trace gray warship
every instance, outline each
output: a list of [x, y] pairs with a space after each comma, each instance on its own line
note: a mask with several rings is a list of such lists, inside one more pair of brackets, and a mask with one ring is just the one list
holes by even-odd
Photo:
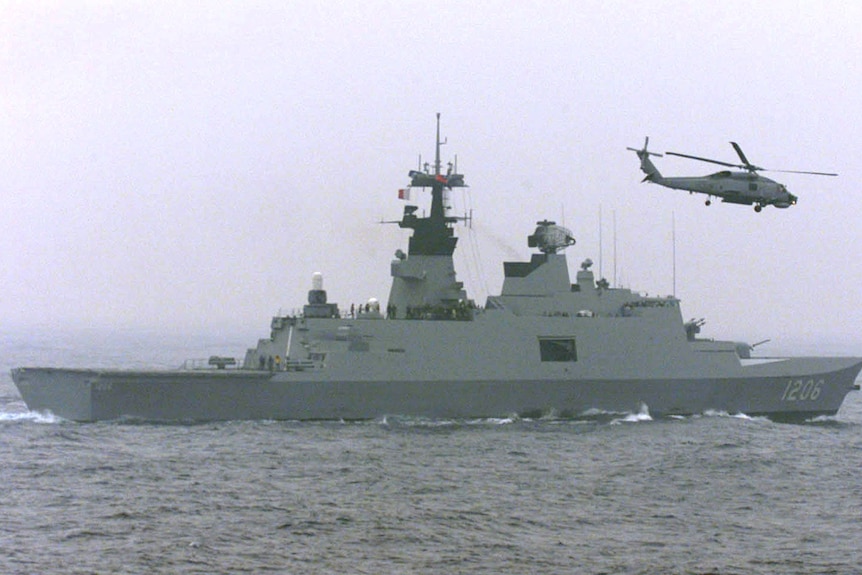
[[549, 220], [540, 220], [526, 241], [535, 251], [528, 261], [504, 262], [502, 291], [477, 306], [457, 279], [452, 257], [457, 243], [453, 225], [462, 218], [449, 215], [444, 200], [447, 190], [466, 186], [464, 176], [451, 167], [444, 173], [440, 161], [440, 125], [438, 113], [435, 165], [408, 173], [411, 187], [430, 191], [430, 210], [420, 213], [418, 206], [407, 204], [397, 225], [412, 232], [406, 253], [398, 249], [391, 264], [391, 288], [385, 308], [373, 300], [350, 312], [329, 301], [320, 275], [315, 274], [302, 314], [273, 317], [269, 336], [247, 351], [243, 360], [212, 356], [204, 367], [169, 370], [80, 369], [52, 367], [18, 367], [11, 375], [29, 409], [76, 421], [130, 419], [155, 421], [278, 420], [358, 420], [397, 416], [454, 419], [551, 416], [573, 418], [648, 411], [654, 417], [699, 414], [711, 411], [764, 416], [778, 420], [800, 420], [836, 414], [862, 368], [862, 358], [793, 357], [752, 358], [750, 344], [699, 338], [702, 321], [685, 321], [676, 297], [648, 297], [595, 277], [588, 258], [578, 268], [573, 282], [564, 251], [576, 243], [571, 231]]

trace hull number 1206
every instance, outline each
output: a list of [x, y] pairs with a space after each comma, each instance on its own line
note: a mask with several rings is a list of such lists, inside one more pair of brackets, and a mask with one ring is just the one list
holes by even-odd
[[792, 379], [788, 381], [781, 399], [783, 401], [798, 401], [815, 400], [820, 396], [824, 380], [822, 379], [817, 380], [811, 379]]

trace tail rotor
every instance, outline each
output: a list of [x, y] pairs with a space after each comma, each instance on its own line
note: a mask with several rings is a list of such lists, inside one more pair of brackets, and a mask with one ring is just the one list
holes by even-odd
[[639, 158], [643, 159], [650, 156], [663, 157], [663, 154], [648, 151], [649, 136], [646, 136], [644, 146], [642, 149], [638, 149], [630, 147], [627, 147], [628, 150], [636, 152]]
[[648, 151], [649, 136], [646, 136], [644, 145], [642, 149], [627, 147], [627, 149], [636, 153], [641, 162], [640, 168], [646, 175], [642, 181], [660, 182], [662, 178], [661, 174], [648, 157], [652, 156], [661, 157], [664, 155]]

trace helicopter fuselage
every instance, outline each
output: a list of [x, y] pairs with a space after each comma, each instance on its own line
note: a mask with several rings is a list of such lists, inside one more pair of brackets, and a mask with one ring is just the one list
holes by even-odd
[[796, 203], [797, 198], [788, 192], [784, 185], [765, 177], [744, 172], [735, 172], [724, 170], [710, 175], [698, 177], [663, 177], [654, 175], [647, 180], [669, 188], [686, 190], [692, 193], [700, 193], [721, 198], [723, 202], [738, 204], [763, 206], [770, 205], [780, 208], [787, 208]]

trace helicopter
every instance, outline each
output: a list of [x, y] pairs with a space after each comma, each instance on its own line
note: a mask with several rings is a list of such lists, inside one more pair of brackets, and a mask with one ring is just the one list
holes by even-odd
[[[768, 170], [750, 163], [737, 142], [730, 142], [742, 163], [736, 164], [690, 155], [667, 151], [666, 154], [712, 163], [728, 167], [744, 169], [746, 171], [737, 171], [723, 170], [706, 176], [694, 177], [663, 177], [648, 157], [653, 156], [661, 157], [664, 155], [648, 151], [649, 136], [645, 138], [644, 148], [640, 149], [628, 147], [627, 149], [636, 152], [641, 162], [640, 168], [647, 176], [641, 181], [655, 183], [669, 188], [686, 190], [692, 193], [702, 193], [708, 195], [705, 204], [709, 206], [713, 197], [720, 197], [724, 203], [753, 205], [756, 212], [760, 212], [764, 206], [774, 206], [778, 208], [787, 208], [797, 203], [798, 198], [787, 190], [785, 185], [760, 175], [756, 172]], [[777, 172], [809, 174], [827, 176], [838, 176], [834, 173], [787, 170], [770, 170]]]

